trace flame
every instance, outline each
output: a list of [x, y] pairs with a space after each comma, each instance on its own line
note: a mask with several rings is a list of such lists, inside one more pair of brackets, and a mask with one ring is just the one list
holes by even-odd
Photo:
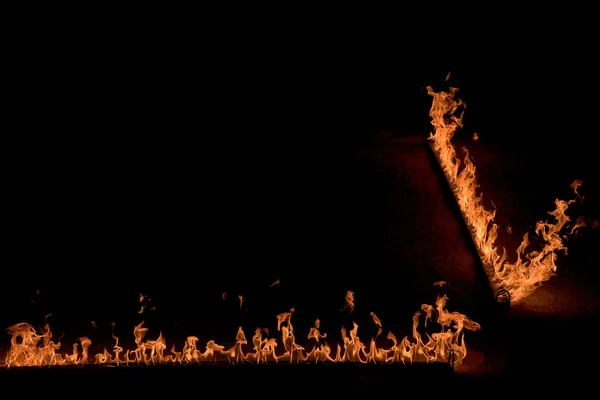
[[[577, 191], [582, 184], [581, 180], [574, 181], [571, 185], [577, 198], [567, 201], [555, 199], [555, 211], [548, 212], [554, 217], [555, 222], [540, 221], [536, 223], [535, 233], [544, 243], [541, 250], [529, 249], [530, 243], [528, 232], [523, 237], [522, 242], [516, 251], [516, 261], [508, 262], [505, 248], [499, 249], [496, 243], [498, 232], [498, 225], [494, 222], [496, 210], [487, 210], [482, 203], [482, 193], [479, 193], [475, 167], [466, 148], [461, 170], [461, 162], [451, 141], [454, 135], [463, 125], [462, 119], [466, 105], [457, 95], [458, 89], [450, 86], [449, 91], [435, 92], [429, 85], [426, 90], [433, 98], [430, 114], [433, 131], [429, 137], [431, 146], [450, 185], [473, 238], [483, 264], [493, 286], [509, 291], [511, 301], [518, 302], [532, 293], [543, 283], [556, 273], [557, 268], [555, 262], [559, 252], [566, 254], [567, 250], [561, 232], [571, 219], [564, 212], [573, 202], [584, 199]], [[585, 224], [579, 221], [571, 227], [570, 234]], [[513, 229], [507, 226], [506, 230], [511, 234]]]
[[342, 310], [348, 309], [350, 314], [354, 309], [355, 305], [354, 292], [350, 290], [348, 290], [346, 295], [345, 298], [346, 304], [343, 308]]
[[383, 329], [382, 324], [380, 320], [373, 311], [372, 313], [371, 311], [370, 316], [372, 317], [373, 321], [378, 327], [378, 332], [376, 337], [380, 335], [382, 333]]
[[[30, 367], [68, 365], [83, 365], [91, 363], [113, 366], [228, 362], [234, 364], [249, 362], [255, 363], [302, 362], [404, 363], [421, 362], [448, 362], [452, 360], [455, 366], [460, 365], [467, 353], [464, 337], [465, 330], [475, 331], [480, 329], [480, 325], [459, 312], [449, 312], [446, 308], [448, 297], [438, 296], [434, 305], [423, 304], [413, 316], [412, 337], [406, 336], [400, 341], [390, 330], [385, 338], [378, 338], [385, 328], [374, 312], [369, 313], [378, 331], [377, 336], [371, 338], [368, 346], [362, 342], [358, 334], [359, 325], [352, 323], [352, 329], [341, 328], [341, 343], [333, 347], [326, 341], [328, 334], [320, 332], [320, 322], [318, 318], [306, 337], [308, 341], [304, 346], [298, 343], [292, 323], [292, 318], [295, 312], [293, 308], [276, 316], [277, 322], [276, 328], [280, 335], [280, 340], [269, 336], [269, 329], [257, 327], [249, 342], [242, 327], [238, 328], [233, 346], [227, 348], [210, 339], [201, 350], [198, 336], [189, 336], [179, 350], [173, 345], [169, 346], [161, 331], [155, 340], [146, 338], [148, 330], [142, 320], [133, 328], [134, 348], [126, 350], [119, 345], [119, 339], [114, 333], [115, 324], [111, 323], [111, 333], [114, 343], [111, 350], [106, 349], [92, 357], [88, 354], [92, 340], [83, 336], [70, 353], [60, 353], [61, 341], [53, 341], [53, 336], [47, 321], [39, 334], [29, 323], [16, 323], [5, 330], [11, 337], [10, 348], [4, 358], [3, 367]], [[424, 329], [432, 329], [433, 324], [440, 329], [434, 333], [427, 333]], [[353, 292], [349, 291], [347, 297], [353, 297]]]

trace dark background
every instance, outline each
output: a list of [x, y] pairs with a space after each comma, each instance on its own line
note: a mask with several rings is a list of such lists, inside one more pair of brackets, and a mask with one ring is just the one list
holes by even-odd
[[[431, 128], [428, 113], [432, 102], [425, 86], [443, 90], [447, 73], [467, 104], [465, 138], [479, 131], [484, 142], [511, 152], [526, 167], [517, 184], [525, 186], [534, 175], [537, 190], [550, 190], [571, 181], [575, 170], [589, 188], [597, 181], [594, 114], [599, 102], [594, 94], [597, 66], [588, 49], [532, 38], [515, 47], [509, 45], [469, 51], [450, 44], [410, 53], [402, 44], [408, 39], [369, 42], [359, 49], [341, 39], [304, 41], [305, 37], [264, 40], [240, 35], [233, 41], [195, 40], [138, 33], [107, 38], [104, 31], [82, 37], [69, 30], [58, 36], [35, 35], [16, 47], [4, 80], [3, 190], [4, 198], [0, 321], [4, 326], [23, 321], [37, 325], [50, 313], [52, 322], [74, 335], [85, 334], [92, 319], [105, 327], [116, 321], [126, 335], [139, 319], [139, 293], [148, 294], [157, 310], [144, 316], [154, 328], [169, 331], [172, 336], [193, 334], [233, 341], [237, 326], [274, 325], [276, 314], [296, 307], [300, 326], [306, 329], [318, 316], [331, 332], [347, 321], [340, 314], [348, 288], [367, 298], [363, 311], [390, 308], [389, 297], [375, 295], [399, 287], [384, 276], [373, 276], [363, 266], [372, 248], [356, 241], [359, 223], [370, 211], [364, 209], [364, 194], [368, 187], [356, 155], [364, 140], [382, 129], [404, 134], [428, 135]], [[420, 304], [433, 301], [435, 297], [412, 299], [397, 311], [409, 325]], [[246, 301], [240, 311], [237, 295], [243, 295]], [[429, 288], [433, 282], [409, 282]], [[280, 287], [269, 287], [280, 278]]]

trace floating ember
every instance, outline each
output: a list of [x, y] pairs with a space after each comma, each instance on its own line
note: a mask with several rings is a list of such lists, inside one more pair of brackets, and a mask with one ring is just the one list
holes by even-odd
[[[543, 283], [556, 273], [556, 258], [559, 253], [566, 254], [567, 250], [563, 240], [566, 235], [572, 234], [580, 227], [586, 225], [579, 220], [566, 231], [570, 218], [564, 213], [570, 205], [581, 199], [577, 190], [583, 183], [576, 179], [571, 186], [575, 193], [575, 198], [567, 201], [555, 199], [555, 211], [549, 212], [554, 218], [556, 222], [538, 221], [534, 233], [544, 242], [541, 249], [530, 249], [529, 232], [524, 235], [521, 244], [516, 250], [514, 260], [509, 260], [505, 247], [500, 249], [496, 242], [498, 235], [498, 225], [494, 222], [496, 209], [488, 210], [483, 204], [483, 194], [479, 192], [475, 166], [469, 156], [468, 150], [464, 148], [465, 156], [461, 162], [451, 141], [455, 133], [463, 127], [463, 114], [466, 107], [464, 103], [457, 95], [458, 89], [451, 86], [448, 91], [435, 92], [431, 87], [427, 87], [428, 92], [433, 98], [430, 114], [434, 130], [429, 137], [431, 147], [451, 188], [471, 235], [491, 285], [497, 298], [507, 294], [510, 301], [517, 302], [531, 294]], [[506, 229], [510, 234], [513, 229], [507, 225]], [[472, 139], [478, 140], [477, 133]]]

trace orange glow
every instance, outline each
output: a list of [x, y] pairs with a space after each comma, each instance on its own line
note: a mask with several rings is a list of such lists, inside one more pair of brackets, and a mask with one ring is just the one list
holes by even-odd
[[[197, 336], [189, 336], [179, 349], [174, 345], [169, 345], [161, 332], [156, 339], [147, 339], [143, 320], [132, 329], [136, 348], [125, 349], [119, 345], [119, 338], [112, 333], [114, 343], [111, 349], [106, 348], [100, 353], [90, 356], [89, 348], [93, 341], [87, 337], [82, 337], [73, 346], [71, 354], [60, 352], [61, 341], [54, 341], [50, 326], [46, 323], [39, 333], [29, 323], [18, 323], [8, 327], [7, 332], [11, 337], [10, 348], [4, 358], [3, 367], [29, 367], [96, 364], [119, 366], [138, 364], [152, 365], [159, 364], [178, 364], [223, 362], [235, 364], [247, 362], [257, 363], [300, 362], [406, 363], [419, 362], [448, 362], [452, 359], [455, 366], [460, 364], [468, 352], [464, 339], [465, 330], [475, 331], [480, 329], [480, 325], [459, 312], [449, 312], [446, 308], [447, 296], [438, 296], [435, 305], [423, 304], [413, 317], [412, 337], [406, 336], [399, 341], [392, 332], [388, 331], [386, 338], [379, 338], [383, 331], [383, 325], [374, 312], [369, 313], [378, 331], [377, 336], [371, 338], [368, 345], [359, 339], [357, 323], [353, 323], [352, 329], [341, 328], [341, 342], [333, 345], [325, 341], [330, 337], [325, 333], [320, 332], [320, 322], [318, 318], [306, 337], [308, 350], [297, 342], [292, 319], [295, 309], [276, 315], [279, 338], [269, 337], [269, 329], [257, 327], [249, 342], [241, 326], [237, 330], [235, 344], [228, 348], [210, 339], [202, 350]], [[346, 299], [348, 308], [354, 304], [354, 293], [349, 290]], [[435, 333], [425, 332], [425, 328], [431, 329], [433, 325], [439, 328]]]
[[[463, 114], [466, 107], [464, 103], [457, 95], [458, 89], [450, 86], [449, 91], [434, 92], [431, 87], [427, 87], [428, 92], [433, 98], [430, 114], [434, 131], [429, 135], [430, 144], [451, 187], [470, 232], [490, 281], [495, 291], [503, 289], [509, 292], [511, 301], [518, 302], [532, 293], [543, 283], [556, 273], [557, 268], [555, 263], [558, 253], [566, 254], [567, 248], [564, 243], [564, 234], [571, 234], [585, 223], [579, 220], [572, 226], [569, 232], [562, 233], [570, 219], [565, 213], [570, 204], [582, 199], [577, 190], [583, 183], [576, 179], [571, 185], [575, 193], [576, 198], [568, 201], [555, 199], [555, 211], [548, 212], [554, 217], [554, 222], [538, 221], [534, 233], [542, 239], [544, 244], [541, 250], [530, 250], [529, 234], [525, 234], [521, 243], [517, 250], [513, 261], [508, 260], [506, 249], [497, 247], [498, 225], [494, 222], [496, 210], [487, 210], [482, 203], [483, 194], [479, 192], [475, 166], [469, 156], [468, 150], [464, 148], [465, 156], [461, 162], [451, 141], [455, 133], [463, 127]], [[512, 228], [507, 225], [506, 230], [510, 235]], [[474, 140], [479, 139], [475, 133]]]

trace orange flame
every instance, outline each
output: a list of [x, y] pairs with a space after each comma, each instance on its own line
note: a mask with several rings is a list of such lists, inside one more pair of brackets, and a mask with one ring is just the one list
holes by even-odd
[[[582, 199], [577, 190], [583, 183], [578, 179], [571, 184], [577, 198], [567, 201], [555, 199], [556, 209], [548, 213], [556, 219], [554, 223], [539, 221], [534, 232], [544, 241], [543, 249], [526, 251], [530, 243], [528, 234], [524, 235], [522, 242], [516, 251], [516, 260], [512, 262], [507, 261], [506, 249], [499, 250], [495, 242], [498, 235], [498, 226], [494, 222], [496, 210], [487, 210], [482, 203], [482, 194], [478, 192], [478, 185], [475, 167], [466, 148], [461, 170], [461, 162], [451, 141], [454, 135], [463, 125], [462, 119], [466, 106], [462, 100], [456, 96], [458, 89], [450, 86], [449, 91], [435, 92], [429, 85], [426, 90], [433, 98], [430, 114], [434, 130], [429, 137], [432, 148], [451, 187], [474, 241], [491, 283], [497, 289], [503, 288], [509, 292], [511, 301], [518, 302], [535, 291], [540, 285], [556, 273], [556, 260], [558, 251], [566, 254], [567, 248], [563, 243], [562, 230], [571, 219], [564, 213], [571, 203]], [[571, 227], [570, 234], [583, 225], [580, 220]], [[513, 228], [505, 227], [510, 234]]]
[[[277, 315], [277, 329], [281, 334], [280, 341], [271, 337], [263, 337], [263, 333], [268, 334], [268, 328], [256, 328], [249, 343], [241, 326], [237, 329], [235, 345], [227, 349], [213, 340], [208, 341], [202, 351], [198, 345], [199, 339], [195, 336], [189, 336], [179, 351], [174, 345], [168, 348], [166, 340], [161, 331], [156, 339], [145, 339], [148, 330], [142, 321], [133, 328], [135, 348], [126, 350], [119, 345], [119, 338], [112, 334], [115, 343], [110, 351], [106, 349], [92, 357], [95, 363], [122, 366], [137, 364], [147, 365], [228, 362], [234, 364], [249, 362], [258, 364], [272, 362], [334, 362], [373, 363], [452, 362], [459, 366], [467, 353], [464, 337], [464, 330], [477, 331], [481, 326], [460, 313], [446, 311], [448, 297], [438, 296], [434, 305], [423, 304], [413, 317], [412, 337], [405, 336], [400, 342], [391, 331], [386, 335], [387, 347], [376, 343], [383, 330], [383, 325], [374, 312], [369, 313], [378, 329], [377, 337], [371, 338], [369, 346], [365, 345], [358, 336], [358, 326], [355, 322], [352, 329], [341, 328], [342, 343], [333, 348], [325, 341], [328, 335], [319, 331], [321, 321], [317, 320], [306, 336], [312, 349], [308, 350], [297, 342], [292, 321], [295, 309]], [[4, 359], [3, 367], [31, 367], [65, 365], [82, 365], [90, 363], [89, 348], [93, 342], [85, 336], [74, 344], [72, 353], [59, 353], [61, 342], [52, 340], [52, 333], [47, 322], [39, 334], [29, 323], [17, 323], [6, 329], [11, 338], [10, 347]], [[439, 326], [439, 331], [431, 334], [420, 332], [434, 322]]]

